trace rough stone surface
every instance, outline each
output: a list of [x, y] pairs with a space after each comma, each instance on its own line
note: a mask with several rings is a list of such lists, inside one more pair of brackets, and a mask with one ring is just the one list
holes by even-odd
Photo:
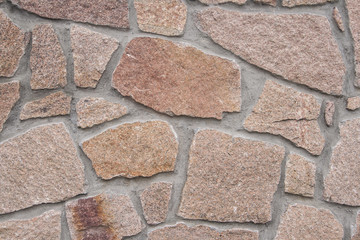
[[334, 102], [330, 101], [328, 101], [326, 102], [325, 113], [325, 121], [327, 125], [328, 126], [332, 126], [333, 124], [333, 118], [335, 111], [335, 106]]
[[11, 139], [0, 144], [0, 200], [0, 214], [11, 212], [42, 203], [50, 203], [59, 202], [75, 196], [84, 192], [84, 168], [78, 156], [74, 145], [70, 136], [63, 123], [42, 126], [34, 128], [22, 135]]
[[14, 107], [15, 103], [19, 100], [20, 96], [20, 86], [19, 82], [12, 82], [8, 83], [0, 83], [0, 132], [2, 131], [4, 123], [5, 123], [8, 118], [12, 108]]
[[37, 217], [27, 220], [14, 220], [0, 223], [0, 239], [5, 240], [32, 240], [36, 239], [43, 240], [60, 240], [61, 234], [61, 212], [57, 211], [51, 210]]
[[78, 26], [72, 26], [71, 31], [71, 45], [73, 53], [74, 65], [74, 79], [75, 83], [78, 87], [89, 88], [95, 88], [103, 73], [105, 69], [107, 64], [111, 57], [114, 51], [118, 48], [119, 42], [113, 38], [97, 32], [94, 32], [86, 28]]
[[285, 190], [285, 192], [300, 195], [307, 197], [314, 197], [315, 179], [316, 168], [315, 164], [308, 161], [304, 158], [298, 155], [294, 154], [289, 154], [289, 160], [286, 164]]
[[32, 118], [44, 118], [48, 117], [66, 115], [70, 114], [71, 97], [66, 95], [65, 93], [60, 91], [49, 95], [41, 99], [30, 102], [25, 105], [20, 114], [20, 120], [24, 120]]
[[271, 203], [278, 184], [280, 179], [280, 173], [281, 163], [284, 157], [284, 148], [274, 145], [267, 144], [263, 142], [248, 140], [241, 138], [234, 138], [230, 135], [214, 130], [202, 130], [196, 134], [191, 147], [187, 179], [183, 191], [180, 208], [178, 214], [183, 217], [189, 219], [198, 219], [222, 222], [244, 222], [265, 223], [271, 220]]
[[347, 104], [346, 108], [349, 110], [353, 110], [352, 111], [356, 110], [360, 108], [360, 96], [355, 96], [357, 97], [351, 97], [347, 99]]
[[123, 176], [129, 178], [140, 176], [147, 177], [154, 175], [161, 172], [168, 172], [174, 170], [178, 147], [178, 143], [174, 134], [171, 128], [167, 123], [160, 121], [151, 121], [147, 122], [139, 122], [124, 124], [119, 126], [114, 129], [110, 129], [100, 134], [89, 140], [83, 142], [82, 147], [85, 154], [89, 157], [98, 176], [104, 179], [110, 179], [117, 176]]
[[360, 6], [358, 0], [346, 0], [346, 4], [348, 12], [349, 20], [349, 24], [351, 32], [353, 38], [355, 57], [355, 62], [354, 60], [356, 75], [356, 83], [359, 87], [360, 85], [360, 13], [359, 15], [360, 10]]
[[258, 66], [277, 75], [279, 75], [290, 81], [308, 86], [308, 87], [319, 90], [325, 93], [339, 95], [342, 93], [342, 89], [345, 73], [345, 67], [339, 49], [335, 40], [332, 36], [330, 25], [326, 17], [309, 14], [290, 14], [242, 13], [233, 11], [223, 10], [219, 8], [208, 8], [197, 14], [198, 24], [200, 29], [211, 37], [214, 41], [250, 63]]
[[185, 25], [187, 16], [187, 8], [185, 4], [180, 0], [155, 0], [151, 1], [145, 0], [135, 0], [134, 5], [136, 9], [137, 16], [137, 20], [139, 27], [142, 31], [154, 33], [169, 36], [177, 36], [182, 34], [184, 30]]
[[32, 89], [55, 89], [60, 87], [64, 87], [67, 83], [66, 76], [66, 60], [61, 47], [60, 43], [54, 30], [52, 26], [48, 24], [39, 25], [34, 28], [32, 34], [32, 45], [30, 61], [30, 66], [32, 74], [30, 84]]
[[198, 0], [202, 3], [210, 5], [210, 4], [214, 4], [229, 3], [235, 3], [240, 5], [245, 4], [247, 0]]
[[148, 224], [157, 224], [165, 222], [167, 216], [169, 203], [171, 195], [172, 183], [158, 182], [160, 183], [154, 183], [148, 188], [143, 191], [140, 197], [144, 213], [145, 218]]
[[356, 219], [356, 226], [357, 224], [356, 230], [351, 239], [352, 240], [360, 240], [360, 213], [359, 211]]
[[273, 6], [276, 6], [277, 2], [277, 0], [254, 0], [254, 1], [259, 3], [266, 4]]
[[129, 16], [128, 1], [126, 0], [53, 0], [49, 1], [39, 0], [11, 0], [12, 3], [25, 10], [36, 14], [42, 17], [54, 19], [63, 19], [72, 20], [78, 22], [83, 22], [98, 25], [103, 25], [120, 28], [129, 28]]
[[339, 29], [343, 32], [345, 31], [345, 29], [341, 15], [337, 7], [334, 7], [333, 10], [333, 17]]
[[141, 220], [136, 211], [129, 197], [124, 195], [116, 195], [107, 193], [103, 193], [93, 197], [73, 201], [66, 204], [66, 215], [72, 240], [89, 240], [93, 239], [110, 240], [120, 240], [124, 238], [122, 237], [135, 235], [141, 231], [143, 227]]
[[152, 108], [157, 111], [171, 115], [186, 115], [196, 117], [222, 119], [222, 112], [236, 112], [240, 111], [240, 86], [241, 84], [239, 67], [232, 62], [228, 60], [206, 54], [195, 48], [189, 46], [177, 44], [167, 40], [152, 38], [136, 38], [129, 43], [117, 68], [113, 76], [113, 85], [123, 96], [130, 96], [136, 101], [147, 106]]
[[290, 205], [285, 213], [281, 218], [281, 222], [275, 240], [324, 240], [324, 239], [331, 240], [339, 240], [343, 239], [343, 229], [342, 225], [338, 222], [333, 214], [329, 210], [323, 209], [318, 209], [313, 207], [302, 205], [297, 204], [295, 205]]
[[282, 0], [282, 5], [286, 7], [294, 7], [304, 5], [312, 5], [323, 4], [329, 2], [333, 2], [337, 0]]

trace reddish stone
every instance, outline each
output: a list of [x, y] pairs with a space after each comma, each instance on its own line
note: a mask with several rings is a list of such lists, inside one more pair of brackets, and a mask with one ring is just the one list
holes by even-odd
[[356, 75], [356, 82], [357, 86], [360, 86], [360, 13], [359, 15], [360, 9], [360, 5], [358, 0], [345, 0], [348, 12], [349, 20], [349, 24], [351, 32], [353, 38], [355, 57], [355, 62], [354, 60]]
[[20, 97], [20, 86], [19, 82], [11, 82], [9, 83], [0, 83], [0, 132], [2, 131], [4, 123], [5, 123], [8, 118], [11, 111], [11, 110], [19, 99]]

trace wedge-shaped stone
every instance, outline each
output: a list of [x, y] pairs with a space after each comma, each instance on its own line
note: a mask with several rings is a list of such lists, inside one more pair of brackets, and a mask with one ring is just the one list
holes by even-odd
[[360, 6], [358, 1], [356, 0], [346, 0], [346, 4], [348, 12], [349, 20], [349, 24], [351, 32], [353, 39], [355, 56], [354, 65], [355, 63], [356, 78], [356, 82], [357, 86], [360, 86], [360, 13], [359, 15], [360, 10]]
[[355, 231], [353, 234], [352, 238], [350, 239], [353, 240], [360, 240], [360, 212], [357, 213], [356, 224], [356, 229], [354, 229]]
[[322, 134], [317, 120], [319, 116], [321, 106], [315, 97], [309, 94], [299, 92], [291, 88], [279, 84], [272, 81], [266, 81], [263, 91], [257, 103], [249, 117], [246, 118], [244, 126], [248, 131], [264, 132], [282, 136], [291, 141], [297, 146], [305, 149], [314, 155], [320, 155], [324, 147], [325, 140]]
[[333, 18], [335, 21], [339, 29], [343, 32], [345, 31], [344, 23], [343, 22], [342, 17], [337, 7], [334, 7], [333, 10]]
[[4, 123], [5, 123], [8, 118], [12, 108], [14, 107], [15, 103], [19, 100], [20, 96], [20, 86], [19, 82], [12, 82], [8, 83], [0, 83], [0, 132], [2, 131]]
[[264, 69], [295, 83], [303, 84], [311, 88], [316, 89], [329, 94], [341, 95], [345, 72], [345, 67], [338, 47], [335, 40], [332, 35], [330, 24], [326, 17], [307, 14], [287, 14], [243, 13], [225, 10], [218, 8], [209, 8], [197, 14], [199, 28], [211, 37], [214, 41], [250, 63], [258, 66]]
[[286, 7], [294, 7], [304, 5], [312, 5], [323, 4], [329, 2], [333, 2], [337, 0], [282, 0], [282, 5]]
[[110, 129], [100, 134], [89, 140], [83, 142], [82, 147], [85, 154], [89, 157], [98, 176], [104, 179], [110, 179], [117, 176], [123, 176], [129, 178], [140, 176], [148, 177], [161, 172], [168, 172], [174, 170], [178, 147], [178, 143], [174, 134], [171, 128], [167, 123], [160, 121], [150, 121], [145, 123], [140, 122], [130, 123], [121, 125], [114, 129]]
[[198, 0], [202, 3], [210, 5], [210, 4], [214, 4], [229, 3], [235, 3], [241, 5], [245, 3], [246, 3], [247, 0]]
[[271, 203], [278, 184], [280, 179], [281, 163], [284, 157], [284, 148], [262, 142], [238, 138], [234, 138], [230, 135], [214, 130], [202, 130], [196, 134], [191, 147], [187, 179], [183, 191], [180, 208], [178, 214], [183, 217], [189, 219], [198, 219], [223, 222], [244, 222], [265, 223], [271, 220]]

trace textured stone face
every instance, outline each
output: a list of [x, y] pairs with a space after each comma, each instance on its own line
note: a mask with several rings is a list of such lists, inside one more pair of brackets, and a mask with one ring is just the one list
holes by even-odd
[[333, 10], [333, 17], [335, 21], [336, 22], [339, 29], [343, 32], [345, 31], [345, 30], [342, 18], [340, 13], [337, 7], [334, 7]]
[[291, 141], [297, 146], [305, 149], [313, 155], [320, 155], [324, 147], [325, 141], [317, 121], [320, 113], [320, 104], [315, 97], [309, 94], [302, 93], [290, 88], [268, 80], [265, 84], [263, 91], [259, 99], [250, 116], [246, 118], [244, 126], [248, 131], [265, 132], [282, 136]]
[[12, 82], [8, 83], [0, 83], [0, 132], [2, 131], [4, 123], [5, 123], [9, 116], [11, 110], [19, 99], [20, 97], [20, 86], [19, 82]]
[[136, 38], [129, 43], [117, 68], [113, 76], [113, 87], [117, 89], [123, 96], [130, 96], [136, 101], [147, 106], [152, 108], [157, 111], [171, 115], [186, 115], [196, 117], [222, 119], [222, 112], [235, 112], [240, 111], [240, 70], [233, 62], [217, 57], [206, 54], [195, 48], [183, 45], [176, 44], [167, 40], [151, 38]]
[[187, 8], [185, 4], [180, 0], [155, 0], [151, 1], [145, 0], [135, 0], [134, 5], [136, 9], [137, 16], [137, 20], [139, 27], [142, 31], [154, 33], [169, 36], [177, 36], [182, 34], [184, 30], [185, 25], [187, 16]]
[[183, 217], [189, 219], [198, 219], [223, 222], [244, 222], [265, 223], [271, 220], [271, 203], [278, 184], [280, 179], [280, 166], [284, 156], [284, 148], [257, 141], [248, 140], [240, 138], [233, 138], [230, 135], [213, 130], [202, 130], [196, 134], [191, 147], [187, 180], [183, 191], [180, 208], [178, 214]]
[[348, 12], [349, 20], [349, 24], [354, 43], [355, 61], [354, 60], [356, 75], [356, 83], [359, 87], [360, 85], [360, 13], [359, 15], [360, 7], [359, 2], [356, 0], [346, 0], [346, 4]]
[[98, 176], [104, 179], [110, 179], [117, 176], [123, 176], [129, 178], [140, 176], [148, 177], [161, 172], [168, 172], [174, 170], [178, 147], [178, 143], [174, 134], [170, 127], [167, 123], [160, 121], [151, 121], [143, 123], [138, 122], [121, 125], [114, 129], [110, 129], [100, 134], [89, 140], [83, 142], [82, 147], [85, 154], [89, 157]]
[[129, 197], [122, 195], [116, 195], [104, 193], [97, 196], [73, 201], [66, 204], [66, 215], [72, 240], [89, 240], [93, 239], [110, 240], [120, 240], [124, 238], [122, 237], [135, 235], [141, 231], [143, 227], [141, 220], [136, 211]]
[[74, 79], [75, 83], [78, 87], [89, 88], [95, 88], [103, 73], [105, 69], [107, 64], [111, 57], [113, 53], [118, 47], [119, 43], [116, 39], [112, 38], [100, 33], [94, 32], [86, 28], [78, 26], [73, 26], [71, 29], [71, 45], [73, 53], [74, 65]]
[[282, 0], [282, 5], [286, 7], [292, 7], [304, 5], [312, 5], [323, 4], [329, 2], [333, 2], [336, 0]]
[[276, 4], [277, 0], [255, 0], [255, 2], [262, 3], [263, 4], [267, 4], [272, 6], [276, 6]]
[[240, 5], [244, 4], [247, 0], [198, 0], [202, 3], [209, 4], [207, 5], [213, 4], [228, 3], [235, 3]]
[[44, 98], [27, 103], [22, 110], [20, 116], [20, 120], [24, 120], [32, 118], [43, 118], [62, 115], [66, 115], [70, 114], [70, 109], [71, 97], [66, 95], [64, 92], [57, 92], [44, 97]]
[[332, 126], [333, 124], [333, 118], [335, 111], [335, 106], [334, 102], [330, 101], [328, 101], [326, 102], [325, 113], [325, 121], [327, 125], [328, 126]]
[[343, 239], [343, 229], [342, 225], [338, 222], [333, 214], [329, 210], [323, 209], [317, 209], [313, 207], [302, 205], [297, 204], [295, 205], [290, 205], [285, 213], [281, 218], [281, 222], [275, 240], [287, 240], [291, 239], [296, 240], [321, 240], [325, 239], [330, 240], [339, 240]]
[[219, 8], [209, 8], [197, 14], [199, 28], [211, 37], [214, 41], [250, 63], [258, 66], [264, 69], [295, 83], [303, 84], [311, 88], [320, 90], [325, 93], [340, 95], [342, 92], [342, 87], [345, 74], [345, 67], [339, 50], [335, 40], [332, 36], [330, 25], [326, 17], [307, 14], [268, 14], [260, 13], [252, 14], [223, 10]]
[[72, 20], [72, 21], [89, 23], [97, 25], [103, 25], [120, 28], [129, 28], [128, 11], [128, 0], [53, 0], [49, 1], [45, 0], [11, 0], [12, 3], [25, 10], [36, 14], [42, 17], [57, 19], [63, 19]]
[[352, 97], [347, 99], [347, 104], [346, 108], [349, 110], [353, 110], [353, 111], [358, 109], [359, 107], [360, 109], [360, 97], [358, 96], [356, 97]]

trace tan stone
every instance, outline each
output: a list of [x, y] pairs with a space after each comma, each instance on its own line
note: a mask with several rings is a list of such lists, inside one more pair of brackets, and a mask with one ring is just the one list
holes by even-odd
[[221, 119], [223, 112], [240, 112], [240, 96], [241, 92], [240, 87], [241, 84], [239, 67], [233, 62], [219, 57], [208, 55], [197, 49], [189, 46], [177, 44], [171, 41], [155, 38], [134, 38], [127, 46], [120, 62], [113, 76], [113, 87], [117, 89], [123, 96], [130, 96], [136, 101], [147, 106], [152, 108], [157, 111], [171, 115], [186, 115], [196, 117]]
[[133, 204], [128, 196], [111, 194], [107, 193], [102, 193], [102, 194], [92, 197], [72, 201], [66, 204], [66, 216], [72, 240], [86, 240], [90, 239], [113, 240], [121, 240], [123, 237], [135, 235], [141, 231], [143, 227], [141, 220], [136, 211]]
[[49, 95], [41, 99], [30, 102], [25, 105], [20, 114], [20, 120], [24, 120], [32, 118], [44, 118], [48, 117], [66, 115], [70, 114], [71, 97], [66, 95], [65, 93], [60, 91]]
[[229, 3], [235, 3], [240, 5], [245, 4], [247, 0], [198, 0], [202, 3], [210, 5], [210, 4], [214, 4]]
[[335, 111], [335, 106], [334, 102], [330, 101], [328, 101], [326, 102], [325, 113], [325, 121], [327, 125], [328, 126], [332, 126], [333, 124], [333, 118]]
[[334, 215], [328, 210], [324, 209], [318, 209], [313, 207], [297, 204], [293, 205], [290, 205], [286, 211], [281, 218], [281, 222], [275, 240], [290, 240], [288, 239], [297, 240], [339, 240], [343, 239], [343, 229], [342, 225], [338, 222]]
[[114, 51], [118, 48], [119, 42], [113, 38], [97, 32], [94, 32], [86, 28], [78, 26], [71, 26], [71, 45], [73, 53], [74, 65], [74, 79], [76, 86], [86, 88], [95, 88], [102, 75], [105, 70], [106, 66], [112, 55]]
[[11, 0], [11, 2], [20, 8], [46, 18], [57, 19], [65, 19], [80, 22], [89, 23], [97, 25], [102, 25], [120, 28], [129, 28], [128, 11], [128, 0], [53, 0], [49, 1], [39, 0]]
[[30, 130], [24, 134], [4, 142], [0, 144], [0, 214], [12, 212], [32, 206], [44, 203], [53, 203], [62, 201], [75, 196], [84, 192], [84, 168], [78, 156], [75, 147], [71, 138], [63, 123], [37, 127]]
[[345, 68], [340, 51], [336, 42], [332, 35], [330, 24], [327, 18], [323, 16], [318, 16], [311, 14], [281, 14], [259, 13], [246, 13], [224, 10], [217, 8], [208, 8], [197, 14], [198, 24], [199, 28], [213, 39], [217, 43], [239, 56], [246, 61], [282, 77], [289, 81], [305, 85], [311, 88], [316, 89], [329, 94], [341, 95], [343, 82], [345, 78]]
[[322, 134], [317, 120], [319, 116], [321, 105], [314, 96], [305, 93], [299, 92], [289, 87], [270, 81], [266, 81], [263, 91], [257, 103], [249, 117], [246, 118], [244, 125], [245, 128], [250, 131], [270, 133], [276, 135], [280, 135], [294, 143], [297, 146], [305, 149], [313, 155], [320, 155], [325, 145], [325, 140]]
[[32, 34], [32, 45], [30, 61], [30, 66], [32, 74], [30, 84], [32, 89], [55, 89], [60, 87], [64, 87], [67, 83], [66, 76], [66, 60], [61, 47], [60, 43], [56, 34], [52, 26], [48, 24], [39, 25], [34, 28]]
[[360, 212], [356, 213], [358, 214], [356, 220], [356, 230], [351, 239], [352, 240], [360, 240]]
[[355, 82], [357, 86], [360, 86], [360, 16], [359, 11], [360, 13], [360, 8], [359, 1], [357, 0], [345, 0], [348, 12], [349, 20], [349, 24], [351, 32], [353, 38], [355, 57], [354, 63], [355, 65], [356, 77], [356, 81]]
[[12, 82], [8, 83], [0, 83], [0, 132], [2, 131], [4, 123], [5, 123], [8, 118], [12, 108], [14, 107], [15, 103], [19, 100], [20, 96], [20, 86], [19, 82]]
[[83, 142], [82, 147], [85, 154], [89, 157], [98, 176], [104, 179], [110, 179], [117, 176], [121, 176], [129, 178], [140, 176], [145, 177], [149, 177], [161, 172], [168, 172], [174, 170], [178, 147], [178, 143], [174, 134], [171, 128], [167, 123], [160, 121], [151, 121], [143, 123], [141, 122], [129, 123], [120, 125], [114, 129], [110, 129], [98, 135], [87, 141]]
[[284, 148], [258, 141], [249, 140], [241, 138], [234, 138], [230, 135], [214, 130], [203, 130], [196, 133], [191, 147], [187, 179], [184, 187], [179, 211], [178, 215], [187, 219], [198, 219], [222, 222], [244, 222], [265, 223], [271, 220], [271, 203], [278, 184], [280, 179], [280, 173], [281, 163], [284, 157]]
[[135, 0], [134, 5], [136, 9], [137, 16], [137, 20], [139, 27], [142, 31], [154, 33], [169, 36], [178, 36], [182, 34], [184, 30], [185, 25], [187, 16], [187, 8], [185, 4], [180, 0], [155, 0], [151, 1], [145, 0]]
[[259, 3], [266, 4], [273, 6], [276, 6], [277, 2], [277, 0], [254, 0], [254, 1]]
[[13, 76], [18, 68], [20, 59], [24, 55], [26, 47], [30, 39], [30, 34], [25, 32], [15, 25], [7, 16], [1, 9], [0, 12], [0, 71], [0, 77], [9, 77]]
[[360, 108], [360, 96], [355, 96], [357, 97], [351, 97], [347, 99], [347, 104], [346, 108], [349, 110], [353, 110], [352, 111], [356, 110]]
[[5, 222], [0, 223], [0, 240], [33, 240], [35, 239], [60, 240], [61, 236], [61, 213], [62, 212], [58, 211], [51, 210], [39, 216], [31, 219], [25, 220], [13, 220]]
[[304, 5], [311, 5], [324, 4], [328, 2], [333, 2], [337, 0], [282, 0], [282, 5], [286, 7], [294, 7]]
[[143, 191], [140, 197], [144, 213], [145, 218], [148, 224], [152, 224], [152, 225], [161, 223], [165, 221], [167, 216], [169, 203], [171, 195], [172, 183], [159, 182], [151, 184], [148, 188]]
[[334, 7], [333, 10], [333, 17], [339, 29], [343, 32], [345, 31], [345, 29], [341, 15], [337, 7]]

